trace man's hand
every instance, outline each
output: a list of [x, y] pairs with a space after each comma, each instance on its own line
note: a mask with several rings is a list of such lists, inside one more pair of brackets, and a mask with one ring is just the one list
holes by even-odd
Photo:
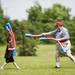
[[47, 33], [43, 33], [40, 35], [45, 36], [49, 36], [51, 34]]

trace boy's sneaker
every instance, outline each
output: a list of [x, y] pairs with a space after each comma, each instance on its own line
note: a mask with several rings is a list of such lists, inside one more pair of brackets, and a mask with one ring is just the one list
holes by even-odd
[[1, 66], [0, 70], [4, 70], [3, 66], [2, 68]]

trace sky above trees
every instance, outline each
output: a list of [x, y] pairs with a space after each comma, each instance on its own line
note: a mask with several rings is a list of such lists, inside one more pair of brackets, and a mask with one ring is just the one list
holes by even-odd
[[75, 7], [74, 9], [75, 5], [75, 0], [1, 0], [1, 4], [4, 11], [4, 15], [6, 15], [10, 17], [12, 19], [19, 19], [17, 20], [27, 19], [27, 15], [28, 15], [26, 11], [28, 9], [35, 4], [36, 1], [38, 1], [40, 5], [41, 5], [43, 9], [51, 7], [53, 4], [58, 3], [62, 5], [66, 6], [67, 9], [68, 7], [71, 8], [71, 15], [74, 16], [75, 16]]

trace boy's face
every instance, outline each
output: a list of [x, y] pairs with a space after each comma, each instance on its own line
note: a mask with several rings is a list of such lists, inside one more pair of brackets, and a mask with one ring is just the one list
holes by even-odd
[[10, 31], [8, 32], [11, 36], [12, 31], [10, 28]]

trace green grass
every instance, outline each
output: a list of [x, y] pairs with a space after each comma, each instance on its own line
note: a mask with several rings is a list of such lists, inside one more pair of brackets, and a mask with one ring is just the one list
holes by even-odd
[[[75, 75], [75, 64], [71, 61], [70, 60], [70, 59], [66, 57], [62, 57], [61, 60], [61, 68], [60, 69], [56, 69], [54, 68], [55, 64], [55, 53], [56, 49], [55, 51], [55, 45], [40, 45], [38, 51], [37, 52], [37, 56], [33, 56], [29, 57], [31, 56], [21, 57], [17, 56], [16, 55], [15, 60], [19, 66], [20, 66], [21, 70], [17, 70], [11, 63], [6, 66], [5, 65], [5, 70], [0, 70], [0, 75]], [[1, 53], [0, 60], [0, 65], [2, 65], [4, 61], [4, 56], [3, 56], [5, 48], [6, 47], [1, 47], [0, 49]]]

